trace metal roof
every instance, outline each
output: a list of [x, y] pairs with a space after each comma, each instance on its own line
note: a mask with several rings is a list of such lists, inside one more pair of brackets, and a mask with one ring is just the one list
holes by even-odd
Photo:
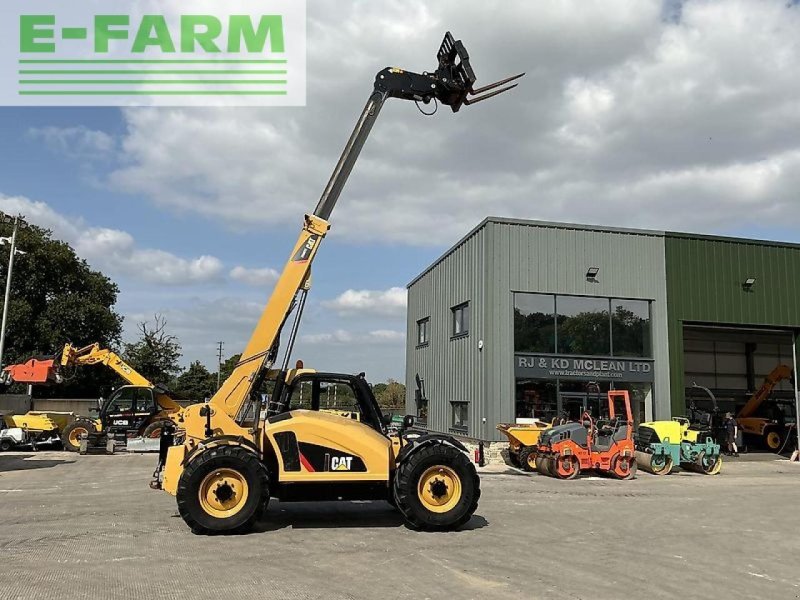
[[800, 249], [800, 243], [782, 242], [778, 241], [694, 233], [605, 226], [558, 222], [488, 216], [465, 235], [406, 285], [408, 289], [443, 261], [458, 248], [489, 223], [571, 230], [576, 230], [633, 235], [639, 235], [659, 237], [668, 237], [748, 244]]

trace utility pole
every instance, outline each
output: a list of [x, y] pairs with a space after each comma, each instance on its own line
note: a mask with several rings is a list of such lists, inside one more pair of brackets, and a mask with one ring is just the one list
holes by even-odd
[[7, 275], [3, 310], [2, 317], [2, 324], [0, 324], [0, 368], [2, 368], [5, 345], [5, 337], [9, 302], [10, 296], [14, 258], [18, 254], [25, 254], [25, 252], [16, 249], [16, 238], [18, 229], [27, 227], [27, 225], [21, 216], [12, 217], [0, 212], [1, 219], [3, 223], [9, 224], [13, 222], [13, 230], [10, 238], [0, 238], [0, 244], [11, 244]]
[[222, 341], [217, 342], [218, 348], [218, 361], [217, 384], [217, 389], [221, 388], [221, 370], [224, 342]]

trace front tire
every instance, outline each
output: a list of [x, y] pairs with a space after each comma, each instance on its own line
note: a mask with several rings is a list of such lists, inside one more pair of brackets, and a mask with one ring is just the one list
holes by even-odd
[[165, 426], [166, 426], [172, 422], [168, 419], [162, 419], [149, 424], [144, 430], [142, 434], [142, 438], [157, 439], [161, 437], [161, 433]]
[[480, 481], [475, 467], [463, 453], [454, 447], [444, 443], [433, 443], [413, 452], [399, 467], [395, 479], [394, 490], [397, 506], [409, 524], [416, 529], [431, 531], [444, 531], [456, 529], [468, 521], [476, 509], [480, 495]]
[[522, 448], [519, 455], [520, 459], [520, 465], [523, 470], [527, 472], [536, 472], [537, 449], [535, 447], [527, 446]]
[[80, 440], [83, 435], [96, 432], [96, 423], [90, 419], [84, 418], [78, 418], [64, 428], [61, 436], [61, 440], [65, 450], [72, 452], [79, 452], [80, 448]]
[[12, 450], [14, 448], [14, 444], [9, 440], [5, 439], [1, 441], [0, 442], [0, 451], [4, 452]]
[[179, 479], [176, 496], [180, 515], [194, 533], [204, 535], [218, 533], [240, 533], [248, 530], [264, 515], [269, 499], [269, 481], [267, 469], [255, 453], [239, 446], [223, 445], [206, 450], [189, 462]]

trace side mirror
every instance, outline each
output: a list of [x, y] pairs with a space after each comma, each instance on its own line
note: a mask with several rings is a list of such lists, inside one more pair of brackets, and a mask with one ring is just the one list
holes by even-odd
[[402, 424], [404, 429], [412, 428], [414, 425], [415, 421], [415, 417], [412, 415], [405, 415], [403, 419], [403, 423]]
[[390, 424], [392, 419], [392, 415], [389, 413], [383, 413], [381, 416], [381, 421], [383, 426], [386, 427]]

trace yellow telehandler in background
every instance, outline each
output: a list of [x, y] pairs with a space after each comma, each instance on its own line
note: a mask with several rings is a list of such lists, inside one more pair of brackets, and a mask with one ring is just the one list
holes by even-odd
[[[97, 418], [76, 417], [59, 430], [64, 448], [70, 451], [79, 451], [82, 436], [92, 436], [94, 445], [104, 448], [110, 438], [122, 444], [132, 437], [159, 438], [165, 423], [180, 424], [180, 415], [183, 409], [163, 386], [154, 384], [126, 363], [119, 355], [108, 349], [103, 349], [97, 343], [78, 348], [68, 343], [58, 356], [45, 358], [33, 358], [24, 363], [9, 366], [4, 369], [7, 382], [32, 384], [59, 383], [64, 380], [64, 369], [87, 365], [104, 365], [111, 369], [129, 384], [117, 388], [98, 408]], [[104, 433], [99, 437], [91, 434]]]

